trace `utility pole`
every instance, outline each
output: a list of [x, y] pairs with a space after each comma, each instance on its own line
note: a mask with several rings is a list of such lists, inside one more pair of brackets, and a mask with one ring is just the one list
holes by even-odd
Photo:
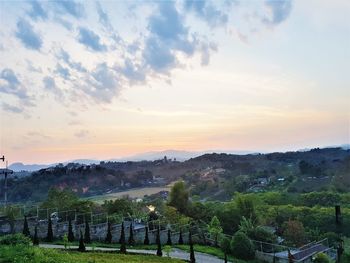
[[[3, 174], [4, 174], [5, 178], [4, 185], [4, 203], [6, 207], [7, 204], [7, 188], [8, 190], [7, 183], [7, 177], [9, 174], [13, 174], [13, 171], [8, 169], [8, 166], [6, 161], [6, 168], [4, 169], [0, 169], [0, 175]], [[5, 157], [4, 156], [0, 158], [3, 162], [5, 161]]]

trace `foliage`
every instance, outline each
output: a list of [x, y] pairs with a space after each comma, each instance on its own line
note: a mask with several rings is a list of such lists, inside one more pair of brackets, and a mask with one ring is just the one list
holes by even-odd
[[125, 237], [124, 222], [122, 222], [121, 231], [120, 239], [119, 240], [120, 248], [119, 252], [122, 254], [125, 254], [126, 252], [126, 244]]
[[63, 239], [64, 248], [67, 249], [69, 245], [69, 241], [68, 236], [67, 234], [64, 234]]
[[102, 207], [108, 214], [112, 214], [117, 213], [122, 215], [123, 216], [128, 216], [133, 214], [133, 204], [131, 200], [123, 198], [119, 199], [111, 200], [105, 200], [102, 206]]
[[36, 225], [35, 227], [33, 241], [33, 245], [39, 245], [38, 230]]
[[80, 235], [79, 244], [78, 251], [83, 252], [87, 251], [86, 250], [86, 247], [85, 247], [83, 235], [81, 229], [80, 231]]
[[160, 228], [158, 227], [157, 231], [156, 242], [157, 246], [157, 250], [156, 255], [160, 257], [162, 256], [161, 240], [160, 239]]
[[27, 236], [28, 237], [32, 236], [30, 234], [29, 226], [28, 225], [27, 216], [25, 216], [24, 219], [23, 232], [22, 230], [23, 235]]
[[129, 231], [128, 245], [132, 246], [135, 245], [134, 235], [133, 228], [133, 224], [131, 223], [129, 227], [129, 229], [130, 233]]
[[182, 230], [180, 227], [179, 238], [178, 243], [179, 245], [183, 245], [184, 243], [182, 234]]
[[149, 235], [148, 231], [149, 231], [148, 227], [145, 227], [145, 232], [144, 245], [149, 245], [150, 243], [149, 239]]
[[69, 219], [68, 230], [68, 237], [67, 237], [69, 242], [73, 242], [75, 238], [74, 239], [74, 234], [73, 232], [71, 219]]
[[189, 238], [190, 254], [190, 263], [195, 263], [196, 260], [195, 259], [194, 249], [193, 244], [192, 237], [192, 233], [193, 232], [189, 231]]
[[172, 249], [170, 245], [165, 245], [164, 248], [165, 254], [166, 252], [167, 257], [170, 257], [170, 253]]
[[323, 253], [318, 253], [316, 256], [314, 261], [312, 262], [317, 263], [330, 263], [331, 261], [327, 255]]
[[167, 240], [166, 245], [171, 246], [172, 244], [171, 235], [171, 231], [172, 230], [168, 229], [167, 236]]
[[302, 222], [295, 220], [290, 220], [285, 223], [285, 229], [283, 235], [285, 237], [286, 241], [290, 243], [292, 245], [298, 246], [298, 247], [303, 245], [305, 242], [305, 230], [303, 225]]
[[210, 222], [208, 226], [208, 230], [212, 237], [215, 241], [215, 246], [219, 245], [218, 244], [218, 239], [222, 233], [223, 231], [223, 230], [220, 223], [219, 218], [218, 220], [217, 216], [214, 216]]
[[236, 257], [240, 259], [249, 260], [254, 258], [255, 256], [255, 250], [253, 245], [250, 239], [243, 232], [239, 231], [235, 233], [231, 242], [231, 253]]
[[112, 223], [108, 222], [107, 232], [105, 240], [106, 243], [111, 244], [112, 242], [112, 235], [111, 228], [111, 224]]
[[31, 243], [31, 239], [21, 233], [16, 233], [18, 234], [13, 234], [5, 235], [0, 237], [0, 245], [28, 245]]
[[184, 213], [187, 211], [189, 203], [189, 193], [184, 182], [183, 181], [179, 181], [175, 183], [171, 189], [169, 196], [169, 205], [175, 207], [180, 213]]
[[88, 244], [91, 243], [90, 232], [90, 228], [88, 220], [85, 219], [85, 229], [84, 242]]
[[54, 238], [53, 234], [52, 223], [51, 217], [49, 217], [48, 220], [48, 226], [46, 240], [48, 242], [52, 242]]

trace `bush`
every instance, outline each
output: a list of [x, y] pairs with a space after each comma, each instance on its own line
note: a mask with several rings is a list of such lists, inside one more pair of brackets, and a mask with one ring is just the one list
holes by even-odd
[[2, 237], [0, 237], [0, 245], [30, 245], [31, 243], [31, 239], [20, 233], [16, 233], [18, 234], [14, 234], [6, 235]]
[[314, 263], [329, 263], [331, 262], [329, 258], [326, 254], [322, 253], [318, 253], [315, 258]]
[[233, 236], [233, 238], [231, 242], [231, 249], [232, 255], [233, 255], [238, 258], [241, 259], [247, 260], [254, 259], [255, 255], [255, 252], [254, 247], [250, 239], [243, 232], [239, 231]]

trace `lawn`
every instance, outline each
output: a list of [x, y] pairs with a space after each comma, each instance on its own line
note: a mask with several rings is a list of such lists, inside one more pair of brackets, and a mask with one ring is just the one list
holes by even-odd
[[101, 263], [119, 263], [117, 262], [140, 263], [157, 263], [168, 262], [179, 263], [184, 261], [176, 259], [172, 259], [164, 257], [159, 257], [151, 255], [124, 255], [116, 253], [90, 252], [81, 253], [76, 251], [68, 252], [61, 250], [49, 249], [45, 249], [37, 247], [26, 246], [24, 245], [8, 246], [2, 245], [0, 248], [0, 263], [64, 263], [92, 263], [96, 262]]

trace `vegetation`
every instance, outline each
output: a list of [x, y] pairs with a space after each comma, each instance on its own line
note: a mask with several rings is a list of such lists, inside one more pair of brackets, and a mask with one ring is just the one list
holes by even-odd
[[46, 240], [48, 242], [52, 242], [54, 238], [53, 234], [52, 223], [51, 217], [49, 217], [48, 220], [48, 226]]
[[126, 245], [124, 227], [124, 223], [123, 221], [121, 229], [121, 233], [119, 241], [120, 247], [120, 252], [121, 254], [125, 254], [126, 252]]
[[71, 219], [69, 219], [68, 228], [68, 240], [69, 242], [73, 242], [75, 238], [74, 239], [74, 234], [73, 232]]
[[156, 242], [157, 246], [157, 250], [156, 255], [160, 257], [162, 256], [161, 240], [160, 239], [160, 231], [159, 226], [157, 230]]
[[111, 244], [112, 242], [112, 237], [111, 228], [111, 224], [112, 223], [108, 222], [107, 233], [105, 240], [106, 243]]
[[150, 243], [149, 238], [148, 234], [149, 236], [148, 231], [148, 227], [147, 228], [146, 226], [145, 231], [144, 245], [149, 245]]
[[33, 245], [39, 245], [38, 230], [36, 225], [35, 227], [33, 241]]
[[24, 219], [23, 232], [22, 230], [23, 235], [27, 236], [28, 237], [32, 236], [30, 234], [29, 226], [28, 225], [27, 216], [25, 216]]
[[236, 258], [247, 260], [254, 259], [255, 254], [255, 250], [253, 245], [249, 238], [243, 233], [243, 232], [239, 231], [233, 236], [233, 238], [231, 242], [231, 252]]

